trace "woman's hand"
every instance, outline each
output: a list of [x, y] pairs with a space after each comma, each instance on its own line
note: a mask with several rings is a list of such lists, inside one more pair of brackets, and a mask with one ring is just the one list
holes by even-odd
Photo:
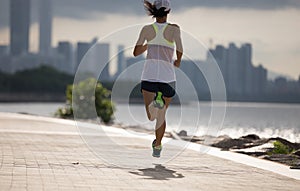
[[181, 61], [182, 60], [175, 60], [174, 62], [174, 66], [178, 68], [180, 67]]
[[148, 47], [146, 43], [145, 45], [136, 45], [134, 50], [133, 54], [135, 57], [140, 55], [141, 54], [142, 54], [146, 51]]

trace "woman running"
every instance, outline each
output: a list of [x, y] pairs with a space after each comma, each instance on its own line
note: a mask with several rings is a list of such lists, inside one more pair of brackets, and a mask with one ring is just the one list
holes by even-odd
[[[148, 119], [152, 121], [156, 119], [155, 133], [156, 137], [152, 144], [153, 152], [152, 157], [160, 157], [162, 146], [161, 142], [165, 132], [166, 126], [165, 113], [175, 93], [175, 87], [176, 79], [174, 66], [176, 67], [180, 67], [183, 50], [181, 39], [180, 29], [178, 25], [167, 23], [167, 17], [171, 10], [169, 0], [155, 0], [153, 4], [145, 0], [144, 5], [148, 14], [157, 20], [152, 24], [144, 26], [140, 34], [133, 53], [135, 57], [140, 55], [147, 51], [147, 56], [141, 79], [141, 89], [143, 96]], [[176, 60], [173, 61], [175, 46], [176, 44]]]

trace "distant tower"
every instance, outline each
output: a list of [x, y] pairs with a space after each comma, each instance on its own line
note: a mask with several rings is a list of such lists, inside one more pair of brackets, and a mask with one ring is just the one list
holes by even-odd
[[239, 66], [238, 60], [239, 58], [239, 53], [238, 49], [234, 43], [230, 43], [229, 45], [227, 59], [227, 68], [228, 74], [227, 72], [228, 77], [228, 81], [227, 90], [230, 94], [239, 94], [241, 90], [240, 89], [240, 81], [238, 73], [240, 71], [238, 70]]
[[74, 69], [73, 70], [72, 57], [72, 46], [70, 42], [59, 42], [57, 49], [58, 54], [62, 56], [64, 60], [62, 67], [61, 65], [60, 68], [61, 70], [67, 73], [72, 74]]
[[244, 93], [247, 95], [251, 95], [253, 92], [253, 87], [254, 89], [253, 82], [253, 76], [254, 68], [252, 64], [252, 45], [248, 43], [247, 43], [242, 46], [242, 48], [244, 57], [243, 62], [245, 68], [244, 71], [245, 84], [244, 85]]
[[99, 64], [102, 68], [104, 65], [103, 71], [102, 69], [101, 73], [99, 77], [99, 80], [102, 82], [106, 82], [110, 81], [109, 63], [109, 58], [110, 48], [109, 44], [105, 43], [97, 43], [93, 49], [94, 53], [93, 57], [93, 61], [96, 69], [97, 68], [100, 66], [98, 66]]
[[[110, 47], [109, 44], [105, 43], [96, 43], [93, 41], [89, 43], [83, 42], [78, 42], [77, 47], [77, 67], [80, 66], [80, 71], [90, 75], [95, 78], [100, 78], [98, 79], [102, 82], [106, 82], [111, 80], [109, 70], [109, 51]], [[102, 71], [99, 70], [102, 69]]]
[[8, 54], [8, 46], [4, 45], [0, 45], [0, 57]]
[[77, 54], [76, 59], [77, 63], [75, 69], [76, 72], [77, 68], [80, 64], [86, 53], [87, 53], [91, 46], [91, 44], [86, 42], [78, 42], [77, 45]]
[[44, 55], [50, 55], [52, 36], [52, 0], [39, 0], [40, 4], [39, 15], [39, 35], [40, 33], [39, 40], [39, 49], [40, 53]]
[[227, 52], [224, 46], [220, 45], [217, 45], [213, 55], [216, 60], [219, 67], [221, 71], [226, 85], [228, 84], [228, 73], [227, 68], [228, 70], [227, 65], [227, 56], [228, 58]]
[[27, 54], [29, 49], [29, 42], [30, 20], [30, 0], [10, 0], [10, 54], [13, 56], [17, 56], [23, 54]]
[[118, 52], [117, 67], [117, 71], [116, 76], [118, 76], [125, 70], [126, 66], [126, 62], [124, 53], [125, 51], [125, 46], [121, 45], [119, 45], [118, 48]]

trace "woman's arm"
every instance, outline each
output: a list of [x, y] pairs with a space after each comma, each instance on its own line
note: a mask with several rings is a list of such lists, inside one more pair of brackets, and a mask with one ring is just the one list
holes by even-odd
[[139, 36], [138, 40], [134, 49], [133, 54], [135, 57], [140, 55], [144, 53], [147, 49], [147, 44], [144, 45], [145, 40], [146, 42], [145, 31], [145, 27], [144, 27], [141, 32]]
[[177, 59], [174, 61], [174, 65], [177, 67], [180, 67], [181, 61], [183, 54], [183, 47], [181, 37], [180, 27], [178, 25], [174, 25], [174, 39], [176, 46], [176, 55]]

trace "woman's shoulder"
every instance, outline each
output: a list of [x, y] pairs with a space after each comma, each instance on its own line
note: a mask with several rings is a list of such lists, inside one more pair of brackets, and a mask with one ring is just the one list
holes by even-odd
[[169, 26], [170, 31], [172, 31], [174, 35], [175, 34], [180, 34], [180, 30], [181, 30], [179, 26], [179, 25], [171, 23], [169, 23], [170, 28]]
[[181, 27], [177, 24], [171, 23], [169, 23], [169, 25], [176, 28], [180, 28]]
[[144, 25], [143, 28], [144, 29], [148, 30], [146, 29], [152, 29], [153, 28], [153, 24], [146, 24], [148, 25]]
[[142, 32], [147, 33], [153, 30], [153, 28], [152, 24], [147, 24], [149, 25], [144, 25], [142, 29]]

